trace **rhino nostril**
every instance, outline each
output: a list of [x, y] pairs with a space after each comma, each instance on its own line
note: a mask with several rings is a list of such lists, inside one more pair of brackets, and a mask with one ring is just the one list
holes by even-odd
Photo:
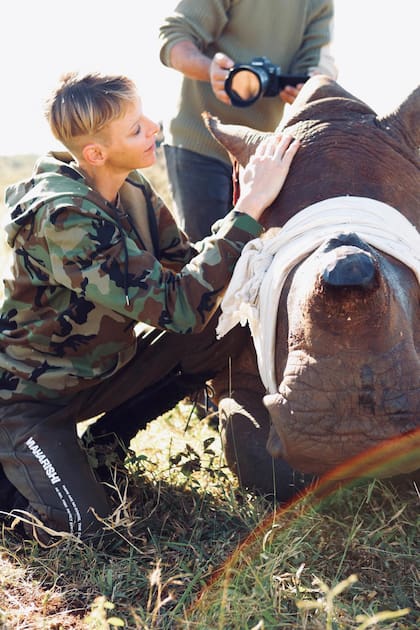
[[369, 288], [374, 285], [375, 273], [375, 265], [372, 256], [367, 252], [349, 247], [345, 251], [337, 250], [330, 251], [331, 258], [324, 267], [321, 276], [324, 283], [334, 287], [355, 286]]

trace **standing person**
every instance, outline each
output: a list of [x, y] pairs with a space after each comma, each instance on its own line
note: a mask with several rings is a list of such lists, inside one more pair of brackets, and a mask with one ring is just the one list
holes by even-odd
[[164, 130], [164, 149], [175, 211], [181, 227], [193, 241], [209, 234], [212, 224], [232, 208], [232, 169], [228, 153], [210, 136], [200, 116], [205, 109], [225, 123], [241, 124], [264, 131], [276, 130], [283, 113], [285, 103], [292, 103], [302, 86], [287, 86], [277, 97], [261, 98], [248, 108], [232, 107], [223, 86], [229, 70], [235, 63], [247, 63], [256, 57], [266, 56], [286, 74], [305, 75], [323, 73], [335, 78], [337, 74], [330, 48], [332, 38], [333, 0], [181, 0], [160, 27], [160, 58], [163, 64], [183, 73], [179, 99], [174, 101], [173, 111]]
[[[212, 236], [193, 246], [176, 224], [170, 212], [138, 170], [155, 163], [155, 140], [160, 126], [145, 116], [134, 82], [123, 76], [66, 74], [48, 101], [46, 115], [54, 135], [70, 153], [49, 154], [37, 162], [31, 178], [6, 189], [6, 204], [10, 213], [6, 230], [13, 260], [5, 285], [0, 332], [0, 509], [3, 513], [19, 506], [39, 520], [33, 529], [43, 539], [46, 527], [83, 537], [101, 529], [100, 519], [110, 515], [109, 497], [93, 471], [76, 430], [78, 422], [104, 414], [89, 428], [88, 437], [97, 453], [112, 433], [118, 438], [122, 459], [132, 437], [151, 420], [176, 404], [224, 366], [223, 358], [230, 348], [215, 339], [215, 314], [243, 246], [263, 231], [258, 219], [280, 190], [298, 143], [278, 136], [263, 144], [243, 173], [241, 194], [235, 207]], [[194, 337], [186, 344], [185, 334]]]

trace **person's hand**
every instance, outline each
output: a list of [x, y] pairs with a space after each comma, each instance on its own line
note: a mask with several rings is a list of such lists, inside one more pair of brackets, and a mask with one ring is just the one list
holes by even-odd
[[245, 213], [258, 220], [268, 206], [272, 203], [279, 193], [284, 183], [294, 156], [299, 146], [299, 142], [293, 139], [290, 135], [272, 134], [261, 142], [245, 168], [240, 171], [240, 193], [239, 198], [235, 206], [235, 210]]
[[235, 62], [225, 54], [218, 52], [214, 56], [211, 62], [210, 69], [210, 81], [213, 92], [218, 99], [224, 103], [229, 105], [231, 101], [224, 88], [225, 82], [229, 72], [229, 69], [233, 67]]
[[292, 104], [298, 95], [304, 84], [302, 83], [295, 86], [285, 86], [284, 89], [279, 92], [280, 97], [283, 102], [288, 104]]

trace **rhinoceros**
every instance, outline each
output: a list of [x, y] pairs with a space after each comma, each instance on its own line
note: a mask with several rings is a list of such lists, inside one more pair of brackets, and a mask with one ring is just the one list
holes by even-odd
[[[420, 469], [420, 269], [419, 202], [420, 88], [415, 89], [393, 113], [381, 118], [371, 108], [328, 77], [316, 75], [307, 82], [278, 130], [298, 138], [301, 143], [282, 191], [262, 217], [265, 233], [245, 248], [224, 299], [218, 331], [220, 338], [229, 330], [249, 326], [249, 339], [229, 372], [217, 375], [213, 383], [220, 414], [222, 442], [227, 462], [243, 486], [256, 488], [286, 499], [310, 481], [328, 471], [339, 479], [349, 474], [345, 464], [364, 453], [373, 453], [360, 463], [360, 475], [386, 478]], [[228, 150], [234, 164], [245, 166], [266, 133], [242, 126], [225, 124], [207, 112], [202, 115], [211, 134]]]

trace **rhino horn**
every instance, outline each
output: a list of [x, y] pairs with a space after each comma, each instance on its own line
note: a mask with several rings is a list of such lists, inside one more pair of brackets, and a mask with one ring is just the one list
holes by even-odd
[[232, 161], [237, 161], [241, 166], [245, 166], [261, 141], [272, 133], [261, 132], [245, 126], [221, 123], [219, 119], [207, 112], [203, 112], [202, 117], [207, 128], [212, 135], [228, 152]]
[[394, 112], [380, 119], [380, 123], [388, 130], [389, 129], [393, 135], [398, 135], [404, 143], [408, 143], [412, 145], [416, 148], [420, 147], [420, 85], [412, 91], [402, 103], [398, 106]]

